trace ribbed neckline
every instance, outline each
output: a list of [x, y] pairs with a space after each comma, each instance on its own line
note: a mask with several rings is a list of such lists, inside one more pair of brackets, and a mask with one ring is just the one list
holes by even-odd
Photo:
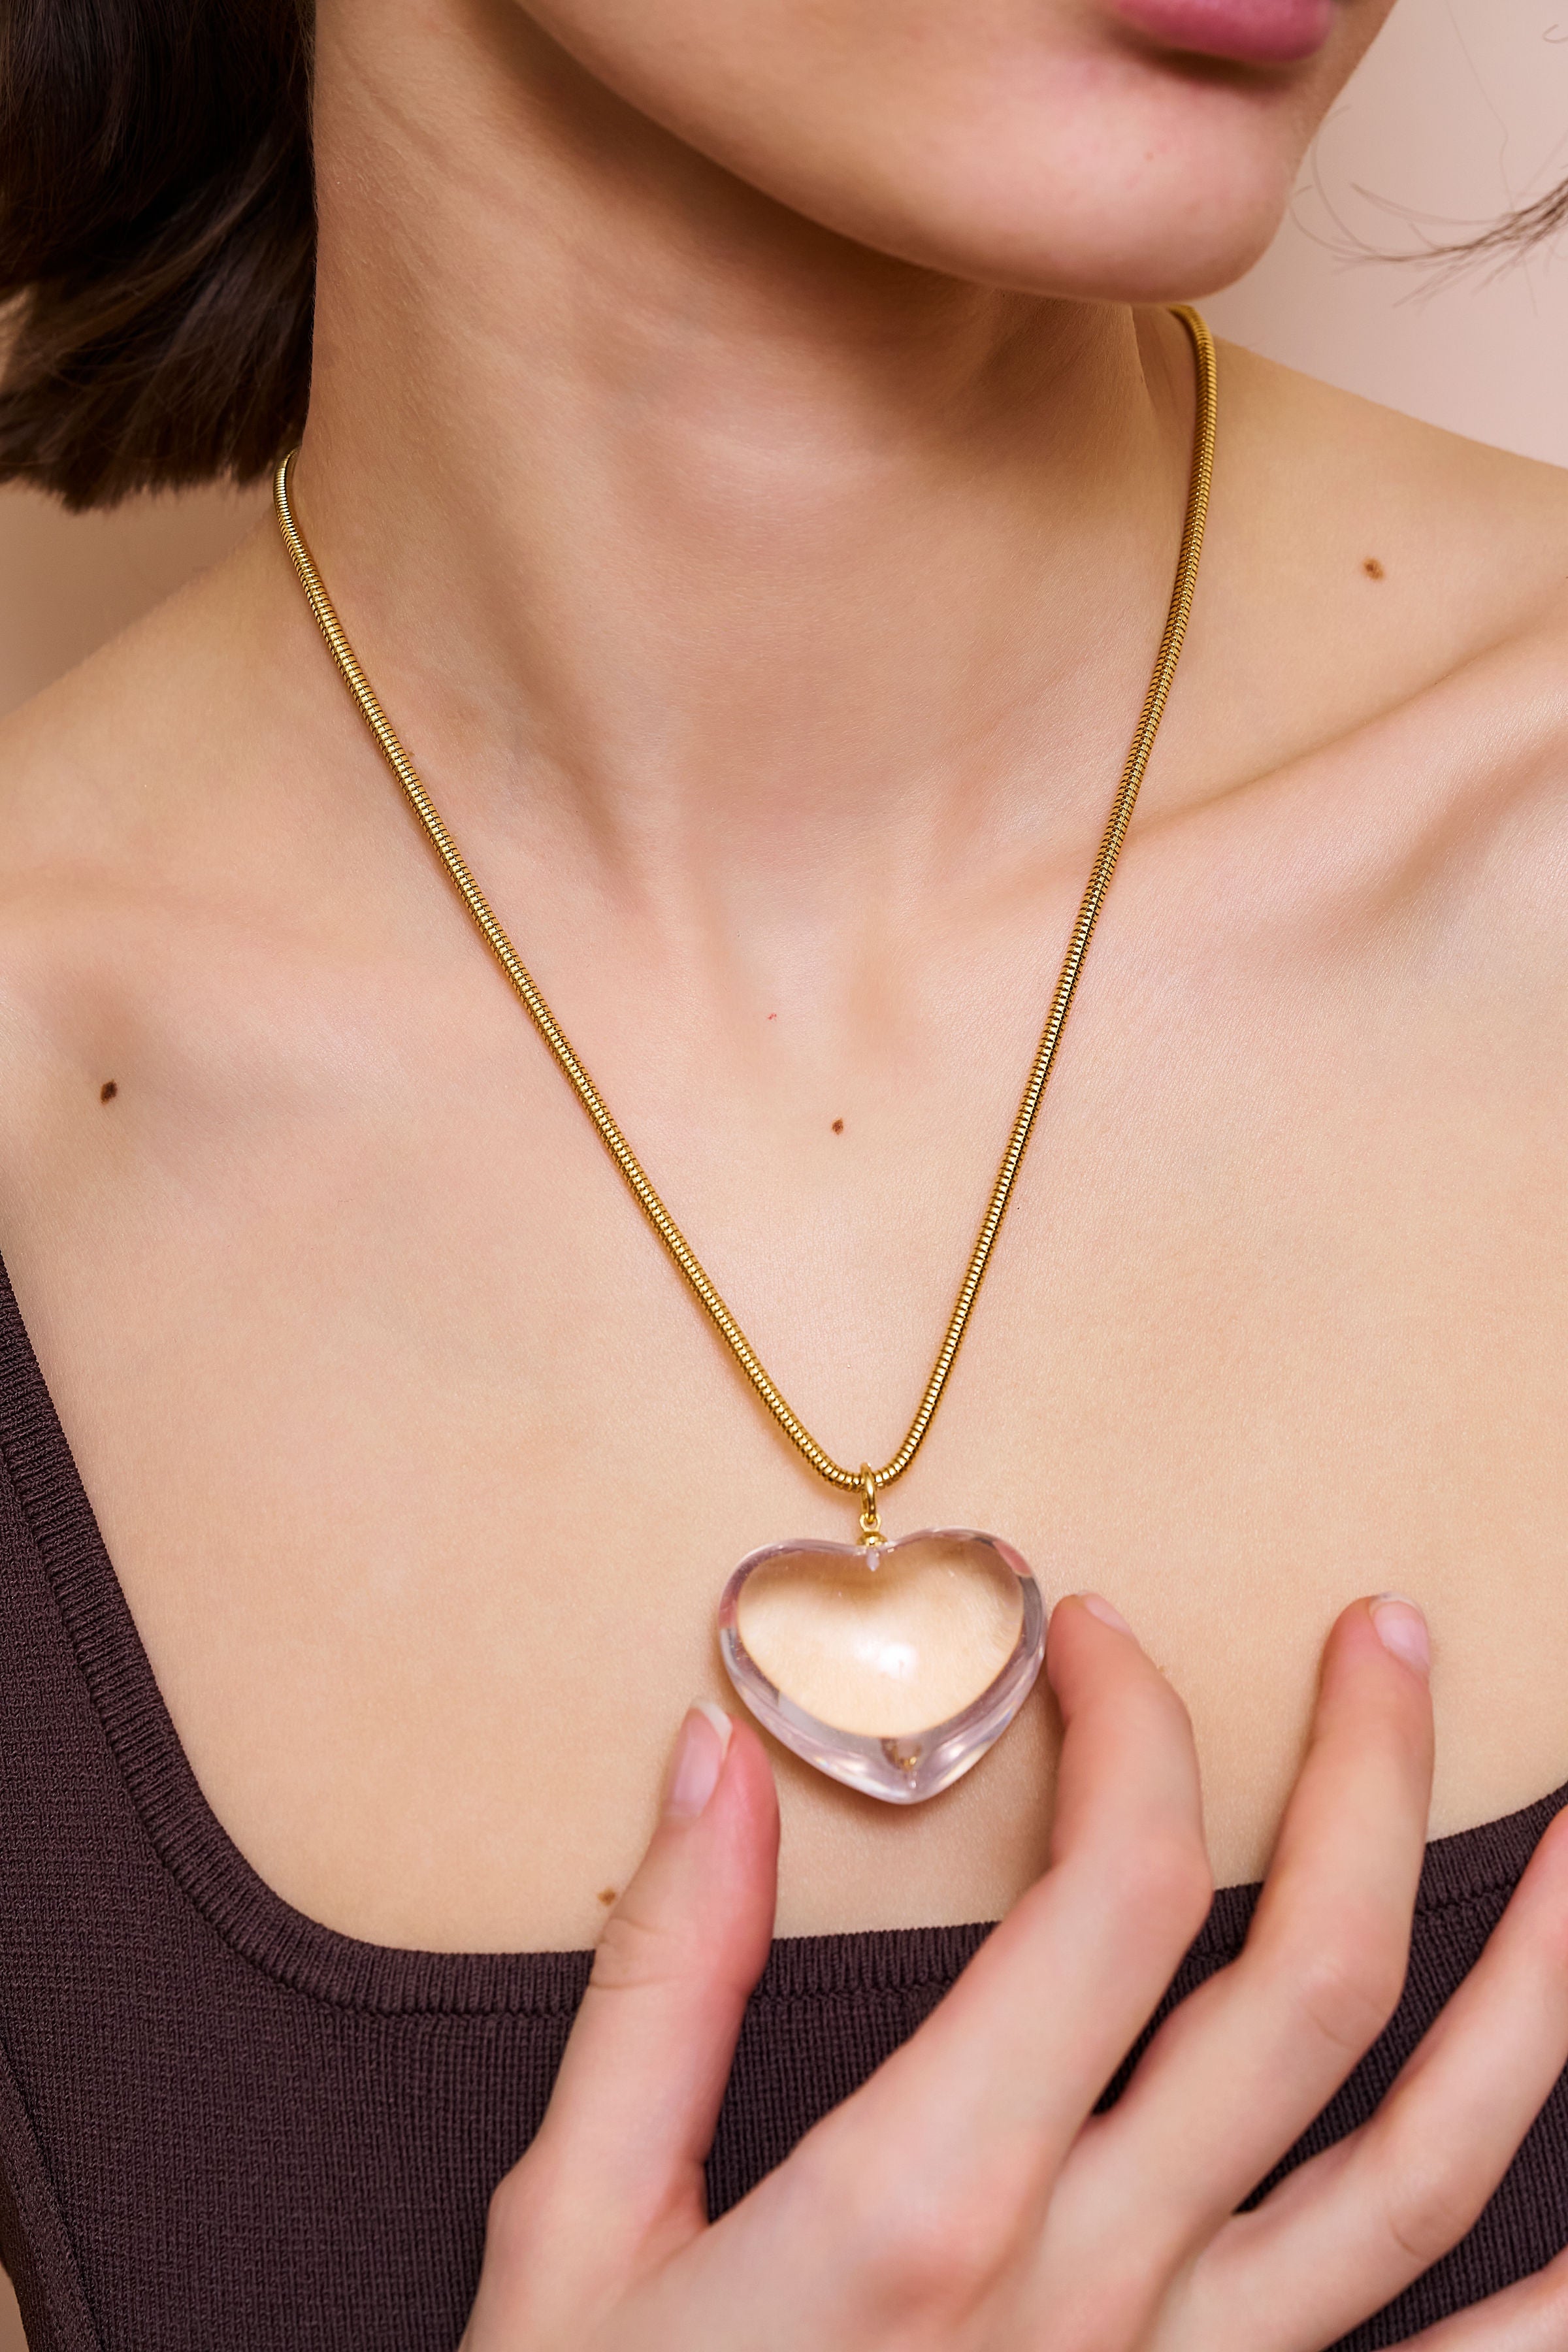
[[[377, 1945], [342, 1935], [300, 1913], [268, 1886], [228, 1837], [203, 1795], [159, 1690], [0, 1258], [0, 1451], [49, 1580], [63, 1623], [120, 1775], [156, 1855], [192, 1905], [240, 1958], [299, 1994], [350, 2010], [383, 2015], [569, 2015], [580, 1999], [592, 1960], [590, 1952], [437, 1953]], [[756, 1996], [763, 2003], [814, 2001], [839, 1995], [947, 1986], [989, 1930], [974, 1926], [871, 1931], [776, 1941]], [[1436, 1912], [1512, 1886], [1551, 1818], [1568, 1800], [1568, 1786], [1514, 1814], [1436, 1842], [1426, 1849], [1417, 1914]], [[1252, 1885], [1221, 1890], [1194, 1952], [1223, 1957], [1239, 1947], [1259, 1890]]]

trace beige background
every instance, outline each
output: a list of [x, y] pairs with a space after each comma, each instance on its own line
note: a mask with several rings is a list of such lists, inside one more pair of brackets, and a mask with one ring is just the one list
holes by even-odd
[[[1289, 221], [1271, 252], [1243, 285], [1206, 307], [1220, 331], [1331, 381], [1459, 431], [1568, 465], [1568, 251], [1540, 254], [1503, 275], [1440, 278], [1356, 257], [1361, 247], [1411, 251], [1426, 236], [1463, 235], [1568, 174], [1568, 0], [1405, 0], [1321, 136]], [[0, 711], [20, 701], [229, 545], [262, 505], [261, 496], [210, 493], [178, 500], [144, 501], [110, 517], [67, 518], [28, 492], [0, 491]], [[0, 2352], [17, 2352], [22, 2341], [14, 2313], [0, 2306]]]

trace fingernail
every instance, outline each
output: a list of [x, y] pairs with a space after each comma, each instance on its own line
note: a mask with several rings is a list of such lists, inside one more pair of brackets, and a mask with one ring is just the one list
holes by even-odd
[[1430, 1641], [1426, 1617], [1416, 1604], [1401, 1595], [1389, 1593], [1378, 1596], [1370, 1605], [1373, 1626], [1385, 1649], [1424, 1676], [1428, 1674], [1430, 1662]]
[[1121, 1633], [1131, 1635], [1132, 1630], [1129, 1623], [1110, 1603], [1098, 1594], [1084, 1592], [1077, 1596], [1084, 1607], [1100, 1621]]
[[687, 1712], [676, 1744], [664, 1807], [666, 1817], [689, 1821], [700, 1815], [711, 1797], [721, 1772], [733, 1727], [731, 1718], [715, 1704], [700, 1699]]

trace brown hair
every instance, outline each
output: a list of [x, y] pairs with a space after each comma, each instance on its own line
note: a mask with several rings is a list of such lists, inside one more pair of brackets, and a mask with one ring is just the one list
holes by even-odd
[[1542, 244], [1568, 224], [1568, 184], [1564, 184], [1473, 236], [1447, 243], [1434, 242], [1428, 252], [1418, 252], [1406, 257], [1418, 261], [1427, 259], [1461, 265], [1479, 259], [1504, 268], [1526, 248]]
[[[309, 393], [314, 266], [314, 213], [310, 134], [310, 0], [0, 0], [0, 303], [11, 306], [0, 383], [0, 481], [21, 477], [78, 508], [109, 505], [134, 489], [261, 476], [301, 432]], [[1468, 252], [1500, 260], [1547, 237], [1568, 220], [1568, 184], [1469, 241], [1410, 257], [1446, 260]]]
[[309, 391], [315, 228], [309, 113], [309, 0], [5, 0], [0, 15], [0, 302], [12, 302], [0, 390], [0, 480], [22, 477], [79, 508], [106, 505], [138, 488], [259, 475], [300, 431]]

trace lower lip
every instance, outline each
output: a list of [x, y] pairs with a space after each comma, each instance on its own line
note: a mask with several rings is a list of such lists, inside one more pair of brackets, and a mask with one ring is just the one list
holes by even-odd
[[1335, 0], [1111, 0], [1116, 15], [1126, 24], [1168, 49], [1253, 65], [1287, 65], [1309, 59], [1324, 47], [1332, 26]]

